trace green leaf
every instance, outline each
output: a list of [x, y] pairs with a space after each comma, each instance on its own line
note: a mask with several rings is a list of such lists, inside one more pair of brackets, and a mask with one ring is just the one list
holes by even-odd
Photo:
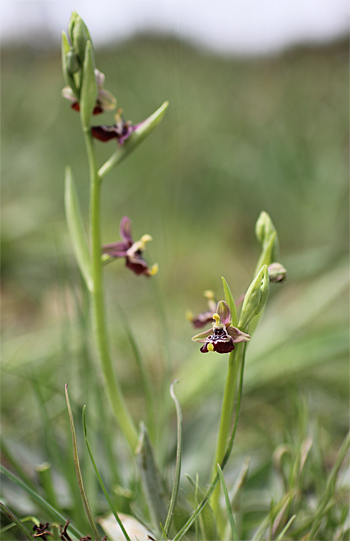
[[93, 292], [93, 284], [90, 254], [85, 233], [81, 214], [72, 174], [70, 167], [67, 167], [65, 177], [65, 206], [67, 223], [77, 263], [84, 278], [87, 286], [90, 292]]
[[101, 538], [97, 530], [97, 528], [93, 518], [91, 510], [85, 491], [81, 472], [77, 445], [76, 434], [74, 424], [73, 416], [70, 404], [68, 393], [68, 386], [66, 383], [65, 388], [65, 393], [70, 424], [72, 438], [74, 462], [76, 471], [77, 479], [81, 496], [85, 511], [87, 517], [90, 525], [91, 530], [94, 535], [96, 540], [101, 541]]
[[167, 516], [167, 509], [164, 497], [164, 491], [158, 469], [155, 462], [153, 451], [145, 425], [141, 423], [141, 427], [140, 443], [137, 452], [137, 460], [145, 493], [147, 498], [152, 519], [155, 527], [159, 530], [159, 523], [165, 524]]
[[223, 490], [227, 512], [228, 517], [231, 529], [232, 537], [233, 541], [239, 541], [237, 530], [231, 506], [230, 500], [227, 489], [222, 470], [219, 464], [217, 464], [217, 469], [220, 479], [221, 485]]
[[230, 309], [231, 313], [231, 325], [235, 327], [237, 327], [238, 321], [236, 307], [235, 302], [230, 289], [224, 277], [221, 277], [222, 280], [225, 297], [226, 302], [228, 305]]
[[[21, 480], [4, 467], [5, 466], [0, 465], [0, 472], [5, 475], [18, 486], [24, 490], [40, 507], [52, 520], [62, 524], [66, 523], [66, 518], [54, 508], [45, 500]], [[75, 527], [71, 524], [69, 524], [68, 530], [79, 538], [83, 537], [83, 534]]]
[[94, 58], [92, 46], [89, 40], [86, 45], [83, 69], [82, 83], [81, 88], [80, 111], [81, 122], [84, 130], [90, 129], [90, 121], [93, 110], [94, 109], [98, 93], [96, 79], [94, 71]]
[[98, 173], [101, 179], [127, 156], [148, 136], [162, 119], [169, 104], [167, 101], [149, 117], [143, 122], [139, 126], [125, 142], [123, 146], [117, 149], [117, 150], [111, 157], [100, 169]]
[[178, 494], [180, 481], [181, 467], [182, 443], [182, 413], [179, 401], [178, 400], [175, 395], [173, 388], [175, 382], [177, 382], [176, 380], [171, 383], [170, 392], [171, 396], [175, 403], [176, 410], [177, 416], [177, 445], [176, 460], [174, 480], [173, 488], [168, 513], [164, 527], [165, 539], [168, 536], [170, 529], [175, 510], [176, 502]]

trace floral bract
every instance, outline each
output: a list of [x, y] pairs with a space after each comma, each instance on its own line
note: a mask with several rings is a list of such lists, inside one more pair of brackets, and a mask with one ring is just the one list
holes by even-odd
[[143, 274], [147, 276], [151, 276], [157, 273], [159, 265], [155, 264], [149, 269], [147, 262], [143, 258], [143, 252], [145, 248], [145, 244], [153, 238], [149, 235], [143, 235], [139, 241], [134, 242], [131, 233], [131, 222], [128, 216], [122, 218], [120, 226], [120, 235], [123, 240], [110, 244], [104, 245], [102, 248], [104, 262], [115, 258], [125, 258], [127, 267], [132, 270], [135, 274], [139, 275]]
[[212, 317], [215, 322], [212, 328], [193, 337], [192, 341], [205, 344], [199, 349], [203, 353], [210, 351], [215, 351], [219, 353], [229, 353], [235, 348], [234, 344], [250, 340], [250, 336], [235, 327], [231, 326], [231, 313], [229, 307], [225, 301], [220, 301], [217, 306], [217, 313], [214, 313]]

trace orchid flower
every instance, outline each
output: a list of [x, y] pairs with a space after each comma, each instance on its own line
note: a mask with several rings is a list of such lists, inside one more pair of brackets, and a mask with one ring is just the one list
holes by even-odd
[[[108, 91], [103, 88], [104, 83], [105, 79], [105, 75], [98, 70], [94, 69], [98, 93], [95, 106], [93, 110], [93, 114], [95, 115], [103, 113], [105, 111], [109, 111], [113, 110], [116, 106], [117, 101], [115, 97]], [[80, 105], [77, 99], [75, 94], [70, 86], [65, 86], [62, 91], [62, 96], [72, 102], [71, 108], [77, 111], [80, 111]]]
[[193, 342], [205, 343], [199, 350], [203, 353], [210, 351], [215, 351], [219, 353], [229, 353], [235, 348], [234, 344], [250, 340], [250, 336], [235, 327], [231, 326], [231, 313], [228, 304], [224, 301], [220, 301], [217, 306], [217, 313], [213, 314], [212, 318], [215, 322], [211, 329], [197, 335], [192, 338]]
[[150, 269], [143, 257], [143, 253], [145, 249], [145, 244], [153, 238], [149, 235], [143, 235], [139, 241], [134, 242], [131, 233], [131, 221], [129, 217], [126, 216], [122, 218], [120, 225], [120, 236], [124, 240], [102, 246], [103, 260], [105, 262], [115, 258], [125, 258], [127, 267], [132, 270], [135, 274], [140, 275], [152, 276], [158, 272], [158, 265], [154, 264]]

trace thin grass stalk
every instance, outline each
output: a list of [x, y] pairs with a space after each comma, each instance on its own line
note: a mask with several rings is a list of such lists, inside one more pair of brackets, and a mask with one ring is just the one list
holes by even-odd
[[231, 506], [230, 500], [227, 489], [225, 481], [222, 470], [221, 469], [219, 463], [217, 466], [218, 474], [219, 472], [220, 481], [223, 491], [225, 499], [226, 507], [233, 541], [239, 541], [238, 534]]
[[336, 483], [338, 474], [342, 464], [350, 447], [350, 431], [349, 431], [342, 444], [337, 456], [336, 462], [335, 463], [328, 478], [326, 489], [315, 513], [315, 517], [312, 525], [311, 530], [307, 539], [313, 540], [320, 525], [321, 520], [328, 503], [329, 503], [334, 493]]
[[23, 523], [23, 522], [14, 515], [4, 504], [0, 502], [0, 509], [19, 529], [27, 538], [28, 539], [32, 541], [35, 541], [35, 539], [31, 532], [28, 529]]
[[79, 459], [76, 436], [73, 417], [68, 394], [68, 388], [67, 383], [65, 387], [65, 392], [70, 423], [73, 445], [73, 451], [74, 461], [79, 488], [80, 492], [86, 515], [88, 519], [92, 533], [93, 533], [97, 541], [101, 541], [101, 539], [96, 526], [86, 494], [82, 477]]
[[100, 475], [94, 459], [90, 444], [87, 437], [86, 416], [85, 411], [86, 413], [86, 407], [84, 404], [83, 411], [83, 425], [85, 442], [87, 447], [91, 462], [100, 485], [102, 490], [103, 491], [112, 512], [118, 524], [121, 529], [126, 541], [131, 541], [126, 531], [122, 522], [119, 517], [117, 512], [114, 507], [110, 498]]
[[[5, 466], [0, 465], [0, 472], [7, 476], [13, 482], [27, 493], [35, 503], [37, 503], [42, 510], [53, 520], [63, 525], [66, 521], [66, 518], [35, 491], [32, 489], [25, 483], [11, 472], [4, 467]], [[84, 535], [74, 526], [71, 523], [69, 526], [69, 530], [80, 539]]]
[[175, 403], [177, 418], [177, 441], [176, 462], [175, 469], [174, 480], [171, 498], [169, 506], [169, 509], [164, 528], [165, 539], [167, 539], [171, 526], [175, 510], [176, 502], [177, 500], [180, 482], [181, 466], [182, 444], [182, 413], [181, 409], [180, 404], [174, 392], [174, 384], [178, 382], [175, 380], [171, 385], [170, 390], [170, 394]]

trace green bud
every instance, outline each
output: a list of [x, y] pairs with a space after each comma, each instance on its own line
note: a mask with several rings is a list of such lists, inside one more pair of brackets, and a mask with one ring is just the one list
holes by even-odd
[[76, 53], [72, 48], [67, 54], [66, 57], [66, 67], [69, 74], [72, 75], [80, 70], [81, 67], [78, 55]]
[[264, 265], [251, 284], [248, 289], [245, 296], [238, 326], [241, 329], [245, 329], [253, 318], [258, 315], [263, 308], [267, 300], [269, 293], [269, 280], [268, 269], [266, 265]]
[[260, 215], [256, 223], [255, 232], [258, 240], [262, 246], [263, 250], [268, 246], [271, 240], [272, 235], [275, 234], [275, 239], [271, 255], [273, 261], [277, 259], [278, 243], [277, 231], [270, 217], [267, 213], [263, 211]]
[[68, 25], [68, 36], [71, 43], [72, 45], [74, 40], [73, 36], [73, 32], [76, 19], [78, 16], [77, 12], [75, 11], [73, 11], [70, 18]]
[[85, 56], [85, 51], [86, 45], [89, 40], [92, 45], [91, 38], [87, 27], [81, 17], [77, 13], [76, 15], [72, 31], [72, 44], [77, 54], [78, 54], [81, 65], [83, 65]]
[[287, 272], [283, 265], [277, 262], [274, 262], [268, 266], [268, 270], [269, 278], [270, 283], [280, 283], [286, 280], [287, 276]]
[[77, 100], [79, 100], [79, 91], [75, 83], [74, 78], [72, 74], [68, 69], [67, 62], [67, 57], [71, 49], [66, 34], [62, 31], [62, 42], [61, 49], [62, 65], [63, 75], [66, 83], [71, 89], [73, 93]]

